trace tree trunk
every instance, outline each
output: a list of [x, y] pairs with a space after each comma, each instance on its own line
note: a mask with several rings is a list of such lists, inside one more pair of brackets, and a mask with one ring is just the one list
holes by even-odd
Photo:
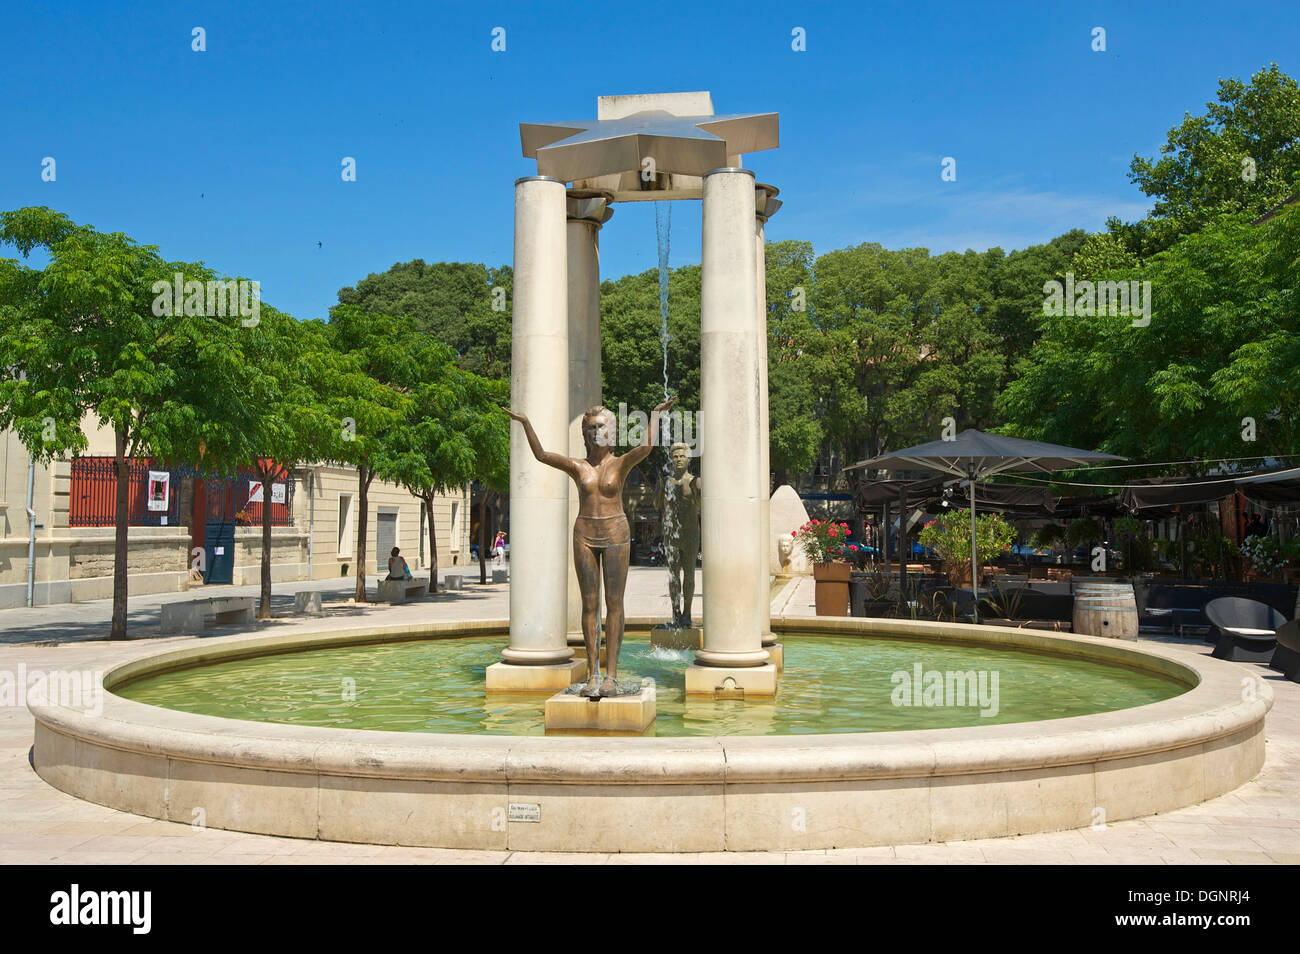
[[437, 579], [438, 569], [438, 553], [434, 520], [433, 495], [431, 494], [422, 499], [425, 507], [429, 538], [431, 558], [430, 569], [430, 578], [429, 593], [438, 593]]
[[358, 497], [359, 501], [357, 555], [355, 603], [367, 603], [365, 582], [366, 578], [368, 511], [368, 489], [373, 475], [365, 464], [358, 465], [359, 487]]
[[487, 502], [489, 492], [485, 489], [480, 502], [480, 521], [479, 548], [480, 584], [486, 585], [486, 551], [488, 543]]
[[117, 430], [115, 448], [116, 494], [112, 624], [109, 638], [115, 640], [127, 639], [128, 579], [129, 486], [130, 464], [126, 457], [127, 437], [124, 430]]
[[269, 477], [273, 472], [263, 469], [259, 474], [262, 484], [263, 502], [261, 578], [261, 594], [258, 620], [268, 620], [272, 618], [271, 607], [272, 581], [271, 567], [272, 547], [271, 483]]

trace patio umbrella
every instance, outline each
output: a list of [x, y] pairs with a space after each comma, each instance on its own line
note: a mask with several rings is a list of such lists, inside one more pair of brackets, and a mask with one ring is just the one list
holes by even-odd
[[975, 482], [999, 473], [1015, 471], [1048, 473], [1106, 460], [1122, 460], [1126, 458], [1042, 442], [1027, 440], [968, 429], [949, 439], [943, 439], [885, 454], [854, 466], [897, 469], [912, 467], [939, 471], [968, 479], [970, 488], [972, 588], [978, 621], [978, 562], [976, 546]]

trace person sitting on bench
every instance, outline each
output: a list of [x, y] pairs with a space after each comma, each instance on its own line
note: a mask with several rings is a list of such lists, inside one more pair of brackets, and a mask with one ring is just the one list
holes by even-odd
[[412, 579], [412, 575], [404, 558], [399, 555], [400, 551], [398, 547], [393, 547], [388, 562], [389, 573], [386, 580], [408, 580]]

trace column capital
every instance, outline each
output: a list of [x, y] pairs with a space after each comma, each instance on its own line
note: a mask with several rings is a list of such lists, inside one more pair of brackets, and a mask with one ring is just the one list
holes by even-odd
[[780, 191], [777, 187], [764, 183], [755, 183], [756, 216], [760, 221], [765, 222], [784, 204], [776, 198]]
[[567, 220], [571, 222], [580, 222], [592, 225], [598, 229], [613, 216], [613, 211], [610, 205], [613, 200], [613, 194], [608, 191], [570, 188], [566, 191]]
[[753, 179], [755, 175], [753, 171], [742, 167], [732, 167], [721, 167], [709, 170], [705, 173], [703, 178], [707, 178], [716, 174], [730, 173], [747, 175]]

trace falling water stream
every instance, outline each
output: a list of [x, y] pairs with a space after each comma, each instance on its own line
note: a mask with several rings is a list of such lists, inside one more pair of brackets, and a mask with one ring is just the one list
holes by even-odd
[[[663, 387], [664, 401], [670, 397], [668, 366], [668, 346], [671, 339], [668, 327], [668, 292], [671, 214], [671, 204], [667, 202], [655, 202], [655, 219], [658, 259], [659, 298], [661, 317], [660, 341], [663, 357]], [[669, 554], [675, 551], [679, 534], [676, 520], [673, 514], [672, 494], [668, 489], [668, 481], [673, 476], [671, 463], [666, 455], [660, 480], [665, 488], [664, 508], [662, 514], [662, 542], [665, 564], [670, 580], [672, 576]], [[666, 432], [661, 421], [660, 437], [663, 438]]]
[[660, 338], [663, 356], [664, 401], [670, 397], [668, 373], [668, 345], [671, 338], [668, 329], [668, 289], [671, 215], [671, 204], [667, 202], [655, 202], [655, 217], [658, 257], [659, 296], [661, 316], [661, 327]]

